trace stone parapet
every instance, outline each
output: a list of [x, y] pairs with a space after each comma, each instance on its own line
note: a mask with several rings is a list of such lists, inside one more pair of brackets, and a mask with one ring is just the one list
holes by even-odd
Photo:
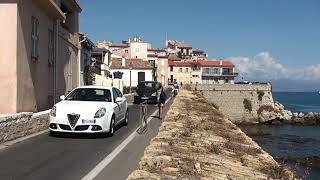
[[0, 143], [2, 143], [22, 137], [47, 129], [49, 125], [49, 110], [45, 111], [39, 113], [25, 112], [15, 114], [1, 115], [0, 116]]

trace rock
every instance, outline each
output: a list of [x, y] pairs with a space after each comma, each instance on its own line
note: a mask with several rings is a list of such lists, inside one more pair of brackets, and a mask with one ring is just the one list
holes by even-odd
[[304, 117], [304, 113], [300, 112], [298, 115], [298, 118], [303, 118]]
[[194, 168], [195, 168], [196, 171], [200, 172], [201, 170], [201, 168], [200, 163], [196, 163]]

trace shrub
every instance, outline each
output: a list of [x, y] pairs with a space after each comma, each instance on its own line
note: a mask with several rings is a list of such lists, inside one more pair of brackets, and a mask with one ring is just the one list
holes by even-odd
[[[130, 92], [130, 87], [124, 86], [123, 89], [123, 94], [129, 94]], [[132, 93], [136, 91], [136, 87], [131, 87], [131, 91]]]
[[244, 108], [250, 112], [252, 112], [252, 104], [250, 100], [246, 98], [243, 100], [243, 102]]
[[258, 100], [261, 101], [262, 101], [262, 97], [263, 97], [265, 93], [262, 91], [257, 91], [258, 95]]

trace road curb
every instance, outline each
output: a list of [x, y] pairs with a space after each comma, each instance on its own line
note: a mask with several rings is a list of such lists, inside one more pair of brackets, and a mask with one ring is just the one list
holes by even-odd
[[45, 130], [38, 132], [27, 136], [21, 137], [17, 139], [3, 143], [4, 144], [0, 144], [0, 150], [4, 150], [6, 148], [15, 144], [23, 141], [34, 137], [40, 135], [44, 133], [49, 132], [49, 130]]

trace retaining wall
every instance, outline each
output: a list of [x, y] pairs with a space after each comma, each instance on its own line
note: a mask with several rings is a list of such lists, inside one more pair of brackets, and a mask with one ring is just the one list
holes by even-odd
[[[258, 121], [257, 110], [263, 105], [269, 105], [274, 107], [274, 103], [272, 95], [272, 85], [268, 83], [269, 84], [216, 84], [204, 85], [206, 84], [191, 85], [191, 89], [201, 92], [206, 99], [210, 102], [214, 103], [218, 106], [220, 111], [225, 115], [233, 122], [238, 123]], [[252, 106], [252, 110], [251, 112], [244, 107], [244, 98], [250, 101]], [[263, 94], [263, 96], [260, 95], [261, 99], [259, 99], [259, 94]]]
[[39, 113], [25, 112], [15, 114], [5, 115], [0, 115], [0, 143], [3, 143], [12, 140], [35, 133], [39, 132], [43, 130], [48, 129], [49, 123], [49, 110], [46, 111], [40, 112]]

